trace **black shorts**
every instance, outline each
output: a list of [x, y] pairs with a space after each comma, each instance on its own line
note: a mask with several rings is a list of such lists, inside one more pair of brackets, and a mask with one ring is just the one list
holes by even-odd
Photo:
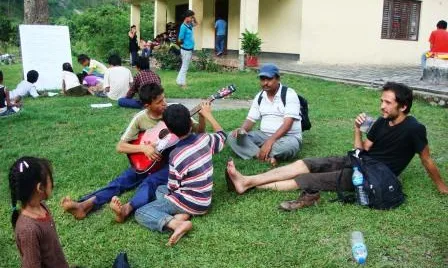
[[353, 171], [350, 165], [350, 159], [346, 156], [342, 157], [311, 158], [302, 160], [308, 168], [310, 173], [299, 175], [295, 180], [300, 189], [316, 191], [336, 191], [337, 182], [342, 170], [341, 185], [341, 189], [345, 191], [353, 191], [352, 176]]

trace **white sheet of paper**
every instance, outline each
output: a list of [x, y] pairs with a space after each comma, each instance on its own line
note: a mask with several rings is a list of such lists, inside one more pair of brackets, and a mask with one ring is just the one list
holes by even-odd
[[36, 86], [38, 90], [60, 89], [62, 84], [62, 65], [66, 62], [72, 63], [70, 42], [69, 29], [67, 26], [37, 25], [19, 25], [23, 69], [23, 73], [25, 78], [28, 71], [35, 70], [39, 73], [39, 77]]
[[114, 106], [111, 104], [113, 103], [103, 103], [99, 104], [91, 104], [90, 106], [93, 108], [105, 108]]

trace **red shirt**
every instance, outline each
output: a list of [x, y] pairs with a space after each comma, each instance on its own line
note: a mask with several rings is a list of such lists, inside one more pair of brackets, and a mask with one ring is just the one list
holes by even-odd
[[439, 52], [448, 53], [448, 31], [442, 29], [433, 30], [430, 36], [429, 41], [431, 43], [432, 47], [430, 51], [433, 52]]
[[161, 81], [159, 76], [157, 74], [150, 70], [141, 70], [134, 78], [134, 82], [133, 84], [127, 93], [126, 98], [132, 98], [135, 94], [139, 92], [140, 88], [144, 85], [155, 83], [159, 85], [161, 85]]

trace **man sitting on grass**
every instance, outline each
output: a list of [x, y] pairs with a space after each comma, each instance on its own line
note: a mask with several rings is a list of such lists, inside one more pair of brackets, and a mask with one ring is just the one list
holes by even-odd
[[[354, 147], [365, 150], [370, 157], [386, 165], [397, 176], [405, 169], [415, 154], [419, 154], [422, 163], [441, 194], [448, 194], [448, 189], [431, 157], [426, 134], [426, 128], [412, 116], [408, 115], [411, 109], [413, 99], [412, 90], [403, 84], [389, 82], [384, 85], [381, 100], [381, 108], [382, 116], [377, 119], [368, 133], [366, 138], [363, 142], [360, 126], [367, 119], [365, 114], [359, 114], [354, 123]], [[265, 173], [252, 176], [244, 176], [236, 170], [233, 161], [229, 161], [227, 166], [228, 190], [234, 190], [241, 195], [249, 189], [255, 187], [285, 191], [297, 189], [302, 189], [303, 191], [297, 200], [280, 203], [280, 209], [291, 211], [315, 204], [320, 198], [319, 191], [335, 191], [338, 177], [343, 169], [341, 181], [342, 190], [353, 190], [352, 178], [352, 169], [344, 168], [350, 164], [349, 157], [339, 157], [313, 158], [296, 161], [288, 165], [271, 170]]]
[[[151, 174], [137, 174], [133, 168], [129, 168], [122, 173], [119, 177], [112, 181], [105, 187], [83, 197], [78, 202], [74, 201], [68, 196], [63, 199], [61, 203], [64, 210], [70, 213], [78, 220], [85, 218], [89, 212], [99, 209], [102, 205], [110, 201], [114, 196], [119, 195], [140, 185], [125, 211], [117, 213], [116, 221], [121, 222], [135, 209], [146, 204], [155, 198], [155, 192], [158, 186], [166, 184], [168, 175], [168, 167], [166, 164], [158, 171]], [[140, 99], [144, 105], [145, 109], [136, 114], [125, 131], [117, 145], [117, 151], [121, 153], [143, 153], [149, 158], [156, 161], [161, 160], [162, 156], [154, 147], [154, 144], [146, 145], [142, 144], [138, 145], [134, 145], [129, 143], [137, 138], [139, 133], [155, 126], [161, 120], [162, 114], [167, 106], [163, 89], [159, 84], [150, 84], [142, 87], [139, 93]], [[118, 198], [114, 204], [120, 205]]]
[[200, 113], [212, 126], [215, 134], [191, 134], [191, 126], [190, 113], [186, 107], [180, 104], [170, 105], [163, 114], [163, 120], [171, 132], [178, 136], [180, 140], [169, 156], [169, 173], [168, 184], [159, 186], [156, 195], [156, 200], [136, 210], [135, 215], [137, 222], [152, 230], [157, 230], [161, 232], [167, 229], [174, 230], [166, 245], [173, 245], [193, 227], [189, 219], [191, 215], [201, 215], [206, 214], [211, 205], [213, 182], [213, 170], [212, 155], [222, 150], [225, 142], [226, 136], [218, 122], [214, 118], [211, 112], [210, 103], [204, 102]]

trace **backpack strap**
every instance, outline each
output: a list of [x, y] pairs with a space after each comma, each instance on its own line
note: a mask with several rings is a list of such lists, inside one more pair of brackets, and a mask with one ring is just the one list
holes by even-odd
[[284, 85], [282, 85], [281, 92], [281, 99], [284, 106], [286, 106], [286, 99], [287, 91], [288, 87]]
[[261, 91], [258, 98], [258, 105], [260, 106], [263, 96], [262, 95], [263, 91]]

